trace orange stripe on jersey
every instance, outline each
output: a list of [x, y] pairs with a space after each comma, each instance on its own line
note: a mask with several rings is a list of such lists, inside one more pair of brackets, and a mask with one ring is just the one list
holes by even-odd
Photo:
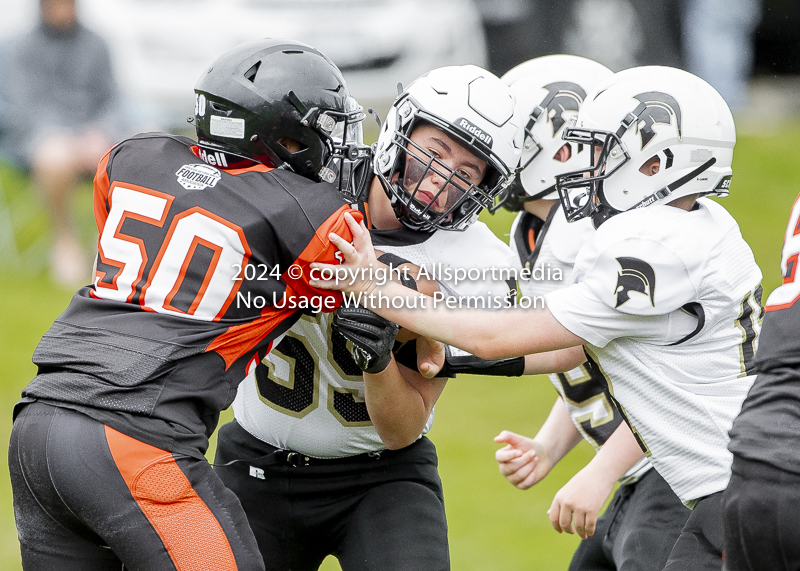
[[94, 180], [93, 205], [94, 214], [98, 232], [102, 233], [108, 214], [107, 201], [109, 190], [110, 182], [107, 170], [110, 154], [113, 147], [101, 158], [98, 164]]
[[534, 252], [536, 243], [535, 237], [535, 233], [533, 229], [532, 228], [528, 230], [528, 244], [530, 252]]
[[365, 200], [362, 204], [363, 204], [365, 216], [365, 224], [370, 230], [372, 227], [371, 218], [368, 204]]
[[216, 517], [196, 492], [170, 453], [139, 441], [106, 426], [105, 434], [113, 458], [133, 497], [161, 539], [176, 568], [181, 571], [237, 571], [237, 565], [228, 540]]
[[330, 264], [338, 264], [342, 261], [336, 257], [338, 250], [329, 240], [329, 234], [334, 233], [349, 241], [352, 241], [352, 234], [344, 219], [344, 214], [349, 212], [357, 222], [362, 222], [364, 218], [361, 212], [352, 208], [348, 205], [343, 205], [322, 224], [316, 229], [315, 236], [292, 265], [301, 267], [302, 273], [298, 278], [292, 278], [285, 271], [281, 278], [287, 283], [291, 285], [297, 296], [304, 297], [320, 296], [332, 298], [337, 300], [336, 307], [341, 303], [342, 298], [340, 293], [312, 288], [308, 283], [310, 276], [310, 263], [319, 262]]
[[[262, 310], [262, 316], [251, 322], [230, 327], [220, 335], [207, 347], [206, 351], [215, 351], [222, 357], [228, 370], [235, 361], [254, 347], [284, 320], [296, 311], [296, 309], [276, 309], [269, 307]], [[286, 299], [294, 295], [291, 288], [287, 286]]]
[[227, 173], [233, 175], [238, 175], [249, 172], [257, 172], [264, 173], [269, 172], [274, 169], [261, 164], [256, 164], [256, 165], [249, 167], [237, 169], [227, 169], [223, 168], [222, 170]]

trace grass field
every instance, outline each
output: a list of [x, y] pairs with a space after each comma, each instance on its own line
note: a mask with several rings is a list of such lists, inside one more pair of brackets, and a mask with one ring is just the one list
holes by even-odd
[[[492, 437], [505, 428], [528, 434], [534, 433], [549, 409], [556, 394], [545, 377], [485, 380], [467, 377], [451, 381], [438, 405], [436, 422], [430, 436], [439, 449], [441, 475], [445, 490], [454, 570], [552, 571], [565, 568], [577, 543], [576, 537], [557, 534], [551, 530], [545, 513], [556, 490], [592, 456], [590, 448], [582, 444], [561, 463], [546, 480], [528, 492], [516, 491], [497, 472]], [[45, 222], [34, 200], [24, 197], [29, 185], [25, 177], [0, 166], [0, 176], [5, 200], [17, 198], [16, 216], [25, 216], [25, 223], [15, 230], [22, 246], [28, 249], [28, 261], [22, 265], [5, 250], [0, 252], [0, 356], [0, 407], [6, 419], [0, 423], [0, 441], [7, 442], [11, 426], [11, 407], [35, 372], [30, 358], [36, 343], [70, 299], [71, 293], [54, 287], [43, 275], [45, 255], [41, 239]], [[764, 137], [741, 135], [737, 147], [731, 196], [721, 201], [736, 217], [764, 273], [765, 294], [780, 282], [778, 268], [782, 238], [791, 205], [800, 188], [800, 163], [792, 146], [786, 143], [800, 137], [800, 123], [794, 123]], [[0, 473], [0, 570], [17, 571], [20, 567], [7, 468], [3, 460]], [[89, 195], [85, 191], [76, 203], [88, 240], [92, 233]], [[505, 212], [483, 217], [500, 237], [508, 231], [512, 216]], [[328, 571], [339, 568], [332, 559], [323, 566]], [[0, 218], [0, 226], [9, 222]]]

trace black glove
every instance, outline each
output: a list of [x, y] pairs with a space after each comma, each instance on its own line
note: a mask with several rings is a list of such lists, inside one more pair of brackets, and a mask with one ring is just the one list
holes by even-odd
[[398, 325], [383, 318], [370, 310], [357, 306], [341, 306], [334, 313], [332, 326], [334, 330], [343, 336], [349, 342], [347, 346], [356, 363], [362, 371], [369, 373], [378, 373], [384, 370], [390, 362], [395, 339], [399, 329]]

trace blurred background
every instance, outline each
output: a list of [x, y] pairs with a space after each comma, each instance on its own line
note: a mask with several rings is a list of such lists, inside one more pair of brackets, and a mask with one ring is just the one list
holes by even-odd
[[[553, 53], [571, 53], [592, 58], [616, 70], [643, 64], [670, 65], [693, 71], [716, 86], [734, 110], [738, 133], [731, 196], [721, 201], [737, 219], [763, 270], [765, 295], [779, 284], [780, 245], [791, 205], [800, 188], [800, 162], [793, 144], [800, 136], [800, 0], [392, 0], [77, 0], [77, 20], [100, 37], [109, 54], [110, 66], [88, 91], [105, 92], [115, 120], [104, 133], [108, 142], [148, 129], [194, 135], [185, 119], [194, 113], [193, 84], [211, 61], [228, 48], [244, 41], [269, 36], [294, 38], [314, 45], [338, 63], [357, 99], [383, 116], [397, 93], [397, 82], [406, 84], [423, 72], [442, 65], [474, 63], [499, 74], [530, 58]], [[0, 425], [0, 442], [7, 442], [12, 405], [35, 372], [29, 358], [41, 336], [67, 304], [75, 285], [89, 281], [88, 266], [73, 280], [52, 262], [58, 244], [72, 240], [78, 249], [76, 267], [91, 257], [97, 238], [91, 208], [91, 169], [76, 168], [65, 196], [54, 200], [32, 154], [22, 154], [25, 126], [44, 115], [13, 99], [18, 83], [12, 60], [25, 34], [40, 23], [40, 0], [0, 0], [0, 325], [0, 409], [7, 411]], [[525, 493], [514, 489], [497, 473], [492, 437], [505, 428], [533, 436], [545, 417], [556, 395], [545, 377], [485, 380], [466, 377], [451, 382], [437, 406], [437, 418], [431, 437], [438, 447], [445, 490], [454, 570], [501, 569], [505, 571], [566, 569], [578, 539], [552, 532], [545, 514], [556, 491], [592, 457], [588, 445], [580, 445], [545, 481]], [[20, 568], [7, 471], [4, 461], [0, 463], [0, 568], [14, 571]], [[513, 215], [481, 216], [498, 235], [506, 239]], [[53, 74], [76, 64], [74, 57], [57, 52], [66, 59], [53, 63]], [[378, 136], [374, 123], [365, 133], [370, 143]], [[335, 560], [328, 560], [323, 569], [338, 569]], [[61, 118], [47, 118], [54, 126]]]

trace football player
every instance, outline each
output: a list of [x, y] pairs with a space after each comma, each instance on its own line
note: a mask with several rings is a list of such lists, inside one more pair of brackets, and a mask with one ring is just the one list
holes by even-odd
[[360, 155], [345, 136], [364, 116], [350, 95], [338, 67], [313, 47], [294, 41], [271, 39], [242, 44], [219, 57], [197, 82], [195, 118], [198, 141], [161, 133], [142, 134], [117, 144], [99, 163], [96, 174], [94, 207], [100, 237], [93, 284], [80, 289], [40, 342], [32, 358], [39, 371], [15, 409], [9, 459], [23, 568], [27, 570], [185, 569], [264, 570], [263, 561], [241, 505], [203, 458], [220, 411], [229, 406], [251, 360], [264, 353], [300, 317], [296, 310], [280, 307], [272, 300], [286, 296], [299, 304], [316, 300], [324, 312], [333, 310], [342, 300], [308, 286], [309, 263], [314, 260], [335, 261], [336, 248], [326, 239], [330, 230], [347, 231], [341, 216], [351, 210], [335, 187], [327, 182], [346, 156]]
[[729, 448], [733, 454], [732, 477], [724, 495], [726, 557], [725, 568], [730, 571], [781, 570], [796, 569], [800, 564], [800, 553], [797, 546], [798, 500], [797, 490], [800, 485], [800, 457], [797, 446], [797, 431], [800, 421], [800, 337], [797, 332], [800, 321], [800, 277], [796, 275], [800, 254], [800, 195], [793, 205], [784, 239], [781, 264], [782, 284], [771, 293], [767, 301], [760, 346], [755, 362], [758, 375], [731, 430]]
[[[571, 286], [547, 293], [545, 310], [510, 310], [492, 314], [469, 308], [451, 309], [441, 304], [406, 310], [414, 297], [399, 283], [378, 284], [368, 270], [379, 266], [365, 229], [347, 216], [355, 242], [332, 237], [346, 258], [345, 271], [364, 270], [364, 278], [353, 282], [313, 279], [313, 285], [400, 298], [390, 307], [368, 304], [376, 313], [422, 335], [448, 343], [486, 359], [541, 353], [526, 359], [526, 373], [570, 370], [586, 358], [600, 370], [610, 395], [626, 419], [641, 448], [684, 504], [693, 509], [670, 555], [666, 569], [720, 569], [723, 539], [721, 495], [729, 480], [732, 457], [727, 449], [729, 429], [753, 381], [753, 362], [759, 330], [761, 273], [733, 218], [707, 195], [728, 195], [735, 133], [731, 111], [718, 93], [704, 81], [682, 70], [656, 66], [627, 69], [598, 84], [581, 107], [575, 125], [566, 128], [564, 140], [590, 147], [592, 160], [583, 169], [557, 176], [557, 186], [568, 221], [590, 216], [598, 230], [577, 256]], [[314, 263], [313, 268], [333, 273], [335, 266]]]
[[[587, 94], [598, 83], [613, 73], [597, 62], [572, 55], [551, 55], [530, 60], [510, 70], [502, 79], [509, 84], [523, 116], [528, 116], [521, 160], [522, 170], [514, 181], [515, 199], [505, 204], [524, 208], [512, 224], [511, 241], [522, 266], [532, 273], [532, 279], [520, 280], [520, 290], [529, 297], [540, 296], [570, 284], [577, 251], [593, 237], [594, 229], [588, 217], [569, 224], [558, 201], [555, 176], [576, 169], [591, 147], [561, 139], [565, 125], [576, 115]], [[641, 454], [633, 454], [628, 462], [616, 457], [612, 447], [594, 459], [557, 493], [548, 514], [556, 530], [572, 532], [572, 518], [576, 532], [584, 538], [573, 558], [570, 570], [634, 568], [661, 571], [690, 512]], [[582, 437], [598, 451], [614, 436], [615, 440], [634, 438], [619, 412], [605, 393], [605, 385], [597, 369], [584, 364], [568, 372], [548, 375], [560, 395], [546, 421], [534, 439], [504, 431], [494, 440], [507, 445], [495, 453], [502, 474], [515, 486], [524, 490], [539, 482]], [[618, 480], [620, 485], [605, 514], [597, 521], [597, 515]], [[557, 267], [563, 279], [551, 279]]]
[[[305, 315], [249, 374], [233, 404], [235, 419], [220, 429], [215, 462], [219, 475], [242, 502], [269, 570], [316, 571], [326, 556], [334, 554], [345, 571], [449, 570], [449, 555], [442, 487], [434, 445], [425, 435], [431, 428], [435, 404], [445, 386], [447, 378], [425, 379], [416, 371], [413, 357], [402, 366], [391, 351], [398, 328], [362, 307], [342, 307], [333, 318], [326, 314]], [[514, 269], [512, 251], [476, 218], [510, 184], [521, 146], [521, 122], [508, 87], [487, 71], [472, 65], [438, 68], [416, 79], [393, 103], [378, 138], [369, 192], [357, 201], [383, 260], [394, 267], [415, 265], [402, 279], [430, 295], [488, 297], [505, 305], [510, 292], [501, 275], [463, 281], [446, 274], [462, 268]], [[413, 350], [413, 342], [406, 342], [401, 351]]]

